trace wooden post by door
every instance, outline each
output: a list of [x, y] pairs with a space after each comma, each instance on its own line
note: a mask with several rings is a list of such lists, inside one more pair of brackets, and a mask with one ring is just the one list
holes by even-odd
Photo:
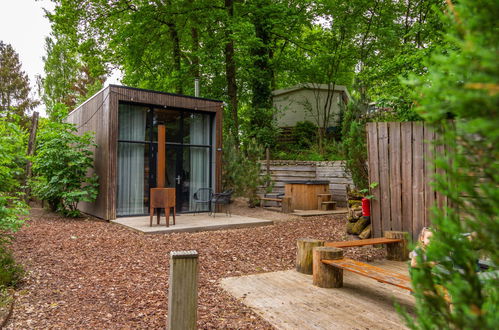
[[165, 174], [166, 154], [166, 150], [165, 146], [166, 142], [166, 130], [165, 125], [158, 125], [158, 141], [157, 164], [157, 188], [165, 188]]

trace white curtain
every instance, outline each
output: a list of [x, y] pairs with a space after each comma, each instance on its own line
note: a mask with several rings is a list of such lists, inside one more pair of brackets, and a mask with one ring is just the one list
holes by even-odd
[[[200, 188], [208, 188], [209, 186], [210, 169], [209, 148], [201, 147], [189, 147], [190, 153], [190, 172], [189, 195], [190, 199], [189, 202], [189, 211], [195, 211], [195, 203], [193, 200], [194, 193]], [[208, 115], [196, 114], [191, 114], [190, 129], [190, 144], [199, 145], [210, 145], [210, 118]], [[208, 210], [206, 205], [203, 206]]]
[[[136, 143], [118, 142], [118, 196], [117, 215], [120, 216], [138, 214], [146, 214], [148, 211], [144, 204], [144, 160], [145, 144], [141, 143]], [[145, 141], [146, 119], [147, 111], [145, 108], [124, 104], [120, 104], [119, 109], [119, 140], [140, 141]]]

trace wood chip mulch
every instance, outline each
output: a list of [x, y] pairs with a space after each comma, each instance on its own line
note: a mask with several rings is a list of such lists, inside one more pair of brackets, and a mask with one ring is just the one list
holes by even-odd
[[[13, 314], [7, 326], [8, 329], [43, 328], [95, 328], [99, 329], [130, 328], [165, 328], [167, 315], [168, 265], [169, 252], [175, 250], [197, 250], [200, 255], [198, 328], [212, 328], [265, 329], [273, 327], [247, 307], [224, 291], [219, 284], [220, 278], [289, 269], [294, 267], [297, 238], [307, 237], [331, 240], [343, 240], [345, 231], [345, 216], [325, 216], [278, 223], [271, 226], [223, 231], [158, 235], [147, 235], [135, 232], [114, 224], [92, 219], [69, 220], [35, 208], [26, 226], [17, 234], [13, 247], [17, 260], [23, 264], [29, 273], [18, 292]], [[371, 260], [384, 257], [384, 249], [372, 248], [354, 248], [345, 252], [348, 257], [361, 260]]]

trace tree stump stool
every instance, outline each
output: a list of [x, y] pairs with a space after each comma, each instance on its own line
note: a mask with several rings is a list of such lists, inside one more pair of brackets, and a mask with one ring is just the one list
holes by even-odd
[[337, 268], [323, 263], [322, 260], [325, 259], [332, 260], [339, 259], [343, 259], [343, 249], [332, 247], [314, 247], [313, 250], [313, 285], [323, 288], [339, 288], [343, 286], [343, 269]]
[[301, 273], [310, 275], [312, 274], [313, 254], [313, 247], [319, 247], [324, 246], [324, 241], [322, 240], [306, 238], [302, 238], [297, 240], [297, 249], [296, 266], [296, 270]]
[[403, 241], [396, 243], [386, 244], [387, 250], [387, 259], [390, 260], [400, 261], [404, 261], [408, 260], [409, 251], [408, 250], [408, 233], [399, 231], [384, 231], [384, 238], [399, 239], [403, 239]]

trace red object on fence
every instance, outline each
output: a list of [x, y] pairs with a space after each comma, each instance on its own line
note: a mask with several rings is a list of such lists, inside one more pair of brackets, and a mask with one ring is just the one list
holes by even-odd
[[362, 210], [363, 216], [370, 216], [370, 200], [367, 198], [363, 198], [362, 201]]

